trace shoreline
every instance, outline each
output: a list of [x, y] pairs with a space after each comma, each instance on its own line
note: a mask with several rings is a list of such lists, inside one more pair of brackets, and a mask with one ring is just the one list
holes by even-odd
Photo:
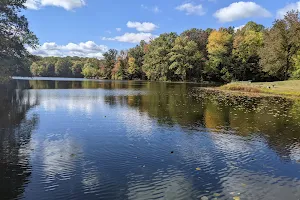
[[144, 80], [137, 80], [139, 79], [133, 80], [129, 80], [127, 79], [123, 80], [105, 79], [101, 79], [85, 78], [81, 78], [63, 77], [42, 77], [36, 76], [28, 77], [14, 76], [9, 79], [14, 80], [47, 80], [70, 81], [74, 80], [75, 81], [100, 81], [98, 82], [105, 81], [131, 81], [144, 82], [148, 82], [167, 83], [174, 83], [179, 84], [177, 83], [188, 84], [193, 84], [206, 85], [216, 86], [224, 85], [221, 83], [205, 81], [201, 82], [189, 81], [162, 81]]
[[14, 76], [10, 78], [13, 80], [34, 80], [71, 81], [84, 81], [107, 82], [111, 81], [122, 82], [132, 81], [141, 82], [168, 83], [181, 84], [194, 84], [199, 86], [199, 89], [214, 92], [229, 94], [235, 96], [261, 97], [282, 97], [287, 98], [300, 99], [300, 80], [293, 80], [273, 82], [253, 82], [255, 83], [247, 82], [234, 82], [226, 84], [205, 81], [201, 82], [183, 81], [161, 81], [139, 80], [123, 80], [101, 79], [75, 78], [61, 77], [22, 77]]
[[296, 98], [300, 99], [300, 80], [287, 80], [289, 81], [267, 82], [258, 82], [254, 83], [244, 82], [235, 82], [226, 84], [219, 87], [206, 87], [203, 89], [211, 91], [227, 93], [227, 94], [236, 95], [241, 96], [239, 95], [254, 97], [262, 97], [267, 96], [291, 98], [295, 99]]

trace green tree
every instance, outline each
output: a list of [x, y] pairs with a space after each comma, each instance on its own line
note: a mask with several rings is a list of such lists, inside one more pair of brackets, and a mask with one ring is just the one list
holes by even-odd
[[94, 68], [98, 69], [100, 65], [99, 60], [96, 58], [87, 58], [85, 62], [86, 63], [90, 63]]
[[169, 70], [170, 63], [171, 63], [168, 55], [173, 47], [175, 42], [175, 39], [178, 37], [177, 34], [172, 32], [173, 33], [166, 34], [168, 33], [162, 34], [157, 38], [151, 41], [149, 45], [146, 53], [144, 59], [143, 71], [144, 71], [148, 79], [153, 80], [161, 80], [165, 81], [167, 80], [171, 80], [171, 79], [173, 75], [170, 69]]
[[25, 8], [24, 4], [27, 0], [1, 0], [0, 5], [0, 80], [6, 79], [18, 70], [18, 68], [22, 68], [26, 63], [26, 59], [29, 55], [28, 51], [26, 50], [25, 45], [29, 46], [31, 48], [35, 48], [38, 43], [37, 37], [29, 30], [28, 26], [28, 22], [24, 15], [20, 14], [21, 10]]
[[34, 76], [40, 76], [38, 77], [42, 76], [45, 76], [47, 73], [46, 68], [39, 62], [33, 62], [30, 68], [31, 72], [33, 75]]
[[97, 69], [93, 67], [95, 66], [92, 65], [92, 63], [86, 63], [83, 68], [82, 73], [82, 75], [86, 78], [93, 78], [97, 77], [98, 73]]
[[298, 51], [293, 57], [294, 68], [295, 68], [292, 74], [292, 78], [295, 79], [300, 79], [300, 51]]
[[54, 77], [55, 75], [55, 64], [50, 62], [46, 62], [45, 64], [46, 74], [44, 76], [50, 77]]
[[198, 48], [198, 51], [201, 53], [202, 57], [197, 60], [194, 64], [194, 66], [193, 70], [189, 70], [189, 77], [198, 80], [203, 80], [205, 75], [204, 76], [205, 70], [204, 72], [206, 60], [207, 62], [208, 60], [208, 54], [207, 50], [208, 38], [210, 34], [212, 31], [212, 29], [209, 29], [205, 30], [193, 28], [184, 32], [180, 35], [186, 37], [190, 40], [196, 43]]
[[273, 26], [270, 30], [265, 31], [264, 38], [264, 46], [260, 52], [261, 61], [260, 63], [264, 71], [280, 80], [284, 80], [288, 79], [291, 75], [293, 70], [293, 59], [296, 54], [300, 49], [300, 25], [299, 12], [291, 11], [285, 15], [284, 19], [276, 20]]
[[104, 70], [103, 74], [105, 78], [109, 79], [113, 78], [111, 76], [112, 69], [113, 69], [115, 65], [118, 52], [118, 51], [114, 49], [111, 49], [107, 52], [106, 52], [103, 54], [105, 62], [104, 66]]
[[75, 61], [72, 66], [71, 71], [72, 69], [72, 75], [77, 78], [81, 78], [82, 76], [83, 63], [80, 61]]
[[233, 73], [235, 77], [235, 79], [240, 80], [247, 80], [251, 79], [256, 80], [261, 80], [263, 76], [262, 70], [259, 64], [260, 57], [259, 55], [259, 51], [263, 46], [263, 34], [264, 26], [257, 24], [253, 22], [249, 22], [240, 30], [238, 30], [234, 37], [233, 48], [234, 63], [235, 65], [233, 69]]
[[199, 60], [203, 57], [198, 49], [197, 43], [188, 39], [188, 37], [184, 37], [182, 36], [176, 38], [174, 46], [171, 50], [171, 51], [168, 55], [169, 58], [170, 56], [170, 61], [171, 63], [169, 67], [169, 69], [174, 71], [175, 75], [179, 76], [179, 80], [183, 80], [183, 81], [187, 80], [187, 73], [189, 70], [192, 71], [196, 64], [198, 60]]
[[147, 45], [145, 41], [141, 40], [140, 44], [133, 48], [129, 49], [128, 53], [129, 55], [130, 62], [133, 61], [134, 61], [134, 63], [130, 63], [129, 70], [129, 77], [130, 79], [137, 78], [143, 79], [144, 75], [142, 68], [144, 60], [145, 50], [144, 50], [146, 45]]
[[190, 40], [196, 43], [198, 47], [198, 50], [205, 56], [207, 55], [207, 51], [206, 47], [208, 42], [208, 38], [210, 34], [210, 32], [209, 31], [205, 31], [201, 29], [192, 28], [194, 29], [187, 30], [182, 33], [181, 36], [186, 37]]
[[60, 77], [70, 77], [72, 73], [71, 71], [72, 63], [67, 59], [69, 58], [62, 58], [58, 60], [55, 65], [55, 74]]

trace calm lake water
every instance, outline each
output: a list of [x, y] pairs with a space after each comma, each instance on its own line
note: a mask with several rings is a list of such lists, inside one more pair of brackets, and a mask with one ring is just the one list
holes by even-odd
[[56, 200], [63, 199], [96, 199], [115, 200], [166, 199], [170, 200], [183, 199], [251, 199], [289, 200], [300, 199], [300, 101], [296, 101], [271, 97], [258, 98], [240, 97], [231, 97], [218, 94], [211, 94], [201, 90], [197, 84], [113, 81], [61, 80], [24, 80], [13, 80], [9, 85], [0, 87], [0, 199]]

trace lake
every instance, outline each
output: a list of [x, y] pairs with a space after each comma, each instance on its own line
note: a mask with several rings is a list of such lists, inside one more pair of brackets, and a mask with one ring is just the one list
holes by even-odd
[[292, 100], [276, 97], [234, 97], [226, 95], [210, 93], [200, 89], [200, 85], [184, 83], [165, 83], [134, 81], [94, 81], [70, 79], [23, 79], [14, 80], [9, 84], [0, 86], [0, 189], [1, 199], [55, 200], [64, 199], [103, 199], [107, 200], [124, 199], [136, 200], [145, 199], [242, 199], [286, 200], [300, 199], [300, 101]]

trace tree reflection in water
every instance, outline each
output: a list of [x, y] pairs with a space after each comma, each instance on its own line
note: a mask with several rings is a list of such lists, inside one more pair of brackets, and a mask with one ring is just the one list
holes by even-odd
[[[197, 89], [198, 85], [186, 84], [125, 81], [40, 81], [32, 80], [25, 86], [18, 82], [18, 88], [32, 88], [30, 96], [37, 92], [40, 98], [28, 97], [26, 90], [17, 91], [14, 98], [10, 97], [6, 106], [2, 108], [8, 114], [9, 107], [12, 113], [22, 113], [22, 105], [28, 109], [35, 103], [27, 103], [32, 99], [41, 100], [37, 109], [46, 134], [36, 140], [35, 135], [31, 140], [40, 144], [36, 151], [40, 160], [32, 165], [41, 166], [35, 175], [45, 175], [35, 180], [52, 179], [43, 185], [33, 180], [27, 188], [33, 187], [37, 193], [32, 196], [42, 196], [45, 188], [56, 187], [50, 198], [55, 198], [61, 195], [72, 195], [70, 188], [76, 188], [79, 196], [88, 193], [92, 198], [95, 193], [112, 200], [121, 197], [132, 199], [157, 196], [155, 189], [166, 197], [173, 199], [174, 190], [183, 195], [182, 197], [200, 198], [204, 195], [211, 198], [214, 192], [219, 193], [226, 199], [232, 199], [231, 192], [243, 192], [244, 197], [266, 199], [266, 194], [270, 193], [279, 199], [283, 196], [294, 198], [298, 193], [300, 185], [296, 174], [289, 172], [298, 170], [299, 153], [300, 111], [299, 101], [275, 97], [244, 97], [215, 94]], [[20, 191], [10, 197], [20, 196], [21, 190], [28, 180], [26, 172], [30, 172], [28, 157], [22, 158], [30, 147], [30, 131], [23, 131], [29, 126], [32, 130], [37, 121], [29, 112], [23, 111], [22, 121], [12, 123], [7, 121], [18, 117], [1, 118], [2, 126], [7, 128], [10, 123], [13, 130], [14, 139], [22, 142], [8, 148], [13, 156], [4, 159], [6, 164], [14, 157], [13, 166], [26, 166], [18, 168], [19, 172], [6, 172], [12, 174], [21, 174], [26, 177], [10, 180], [20, 180], [19, 185], [7, 186], [7, 191]], [[1, 156], [8, 156], [2, 148]], [[10, 141], [7, 136], [1, 141]], [[78, 146], [80, 150], [72, 152]], [[63, 177], [63, 181], [55, 177]], [[5, 128], [6, 133], [11, 129]], [[278, 190], [278, 183], [282, 188]], [[280, 178], [280, 183], [275, 181]], [[56, 126], [50, 126], [54, 122]], [[153, 183], [152, 187], [147, 187]]]
[[29, 82], [12, 82], [10, 83], [0, 85], [0, 159], [1, 162], [0, 167], [0, 189], [1, 199], [14, 199], [20, 196], [24, 191], [25, 186], [31, 173], [31, 167], [29, 163], [31, 147], [30, 146], [31, 135], [33, 131], [38, 123], [38, 115], [26, 116], [29, 109], [38, 104], [38, 97], [34, 98], [30, 97], [31, 93], [24, 89], [29, 87]]

